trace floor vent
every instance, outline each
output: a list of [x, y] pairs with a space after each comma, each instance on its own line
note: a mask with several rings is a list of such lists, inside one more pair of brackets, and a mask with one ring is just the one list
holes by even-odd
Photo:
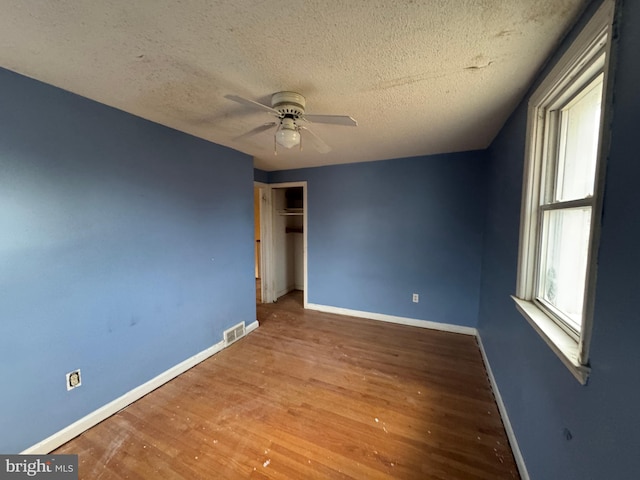
[[224, 332], [224, 341], [227, 346], [239, 339], [245, 336], [246, 331], [245, 330], [245, 325], [244, 321], [236, 325], [225, 331]]

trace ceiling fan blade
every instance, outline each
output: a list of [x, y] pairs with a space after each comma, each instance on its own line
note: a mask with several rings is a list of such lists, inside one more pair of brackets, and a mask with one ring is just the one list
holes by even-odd
[[306, 120], [312, 123], [320, 123], [340, 125], [349, 126], [357, 126], [357, 121], [350, 116], [340, 115], [322, 115], [306, 114], [302, 117]]
[[233, 140], [242, 140], [268, 130], [279, 124], [275, 122], [271, 122], [257, 127], [239, 136], [233, 138]]
[[332, 148], [328, 145], [319, 137], [310, 130], [304, 126], [300, 126], [299, 129], [304, 130], [307, 135], [305, 135], [306, 138], [319, 153], [328, 153]]
[[266, 105], [235, 95], [225, 95], [225, 98], [236, 102], [245, 105], [260, 109], [278, 116], [280, 115], [280, 112]]

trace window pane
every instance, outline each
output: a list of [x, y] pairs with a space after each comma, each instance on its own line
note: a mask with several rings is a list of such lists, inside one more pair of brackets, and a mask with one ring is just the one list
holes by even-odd
[[560, 133], [555, 192], [555, 201], [563, 201], [578, 199], [593, 195], [595, 178], [603, 82], [601, 75], [586, 87], [567, 105], [560, 111]]
[[543, 217], [540, 267], [537, 298], [557, 311], [565, 322], [577, 332], [581, 330], [587, 264], [591, 211], [591, 207], [544, 211]]

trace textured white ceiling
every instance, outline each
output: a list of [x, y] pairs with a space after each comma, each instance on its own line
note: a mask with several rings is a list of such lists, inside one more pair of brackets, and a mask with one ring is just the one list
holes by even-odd
[[[210, 0], [2, 0], [0, 20], [0, 66], [139, 116], [253, 155], [258, 168], [271, 170], [384, 159], [486, 148], [528, 88], [536, 72], [584, 6], [584, 0], [315, 0], [216, 1]], [[297, 91], [307, 98], [307, 113], [352, 115], [359, 123], [359, 127], [309, 125], [333, 150], [325, 155], [311, 149], [273, 152], [273, 137], [263, 133], [248, 138], [234, 139], [246, 132], [273, 119], [269, 114], [232, 102], [224, 97], [233, 93], [268, 105], [272, 93], [283, 90]]]

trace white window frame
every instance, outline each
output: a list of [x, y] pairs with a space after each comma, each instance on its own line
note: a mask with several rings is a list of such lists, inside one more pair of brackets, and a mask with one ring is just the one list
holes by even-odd
[[[513, 298], [519, 311], [557, 355], [580, 383], [586, 384], [590, 372], [589, 361], [589, 347], [592, 330], [598, 245], [600, 233], [600, 222], [604, 184], [605, 162], [609, 146], [607, 125], [610, 113], [611, 93], [608, 87], [610, 76], [611, 48], [615, 0], [605, 0], [569, 48], [529, 99], [525, 156], [518, 265], [516, 292]], [[543, 307], [535, 298], [541, 231], [541, 210], [549, 207], [541, 207], [541, 178], [550, 140], [548, 124], [555, 115], [554, 111], [572, 96], [590, 83], [599, 72], [603, 72], [604, 78], [597, 162], [593, 197], [586, 202], [592, 207], [591, 225], [585, 287], [585, 300], [581, 330], [578, 334], [570, 330], [548, 310]]]

